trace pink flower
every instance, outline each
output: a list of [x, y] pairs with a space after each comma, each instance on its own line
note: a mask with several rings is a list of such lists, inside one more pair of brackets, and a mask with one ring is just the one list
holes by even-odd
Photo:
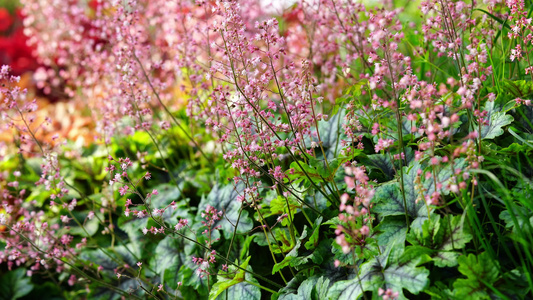
[[175, 225], [175, 230], [178, 231], [182, 229], [183, 227], [187, 226], [188, 222], [188, 220], [186, 219], [180, 219], [178, 223], [178, 224]]
[[128, 186], [121, 186], [123, 187], [119, 188], [119, 192], [121, 196], [125, 195], [128, 191]]
[[71, 275], [69, 278], [68, 283], [71, 287], [72, 286], [76, 283], [77, 279], [75, 275]]

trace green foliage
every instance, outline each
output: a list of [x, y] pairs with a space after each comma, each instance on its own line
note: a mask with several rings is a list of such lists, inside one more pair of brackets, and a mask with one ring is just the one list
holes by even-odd
[[406, 299], [402, 292], [403, 288], [416, 295], [423, 290], [429, 282], [428, 278], [429, 272], [425, 267], [417, 267], [420, 261], [416, 258], [410, 259], [404, 259], [400, 261], [394, 261], [390, 258], [397, 258], [397, 254], [393, 254], [389, 257], [388, 253], [385, 253], [364, 263], [358, 268], [358, 274], [350, 276], [351, 279], [335, 282], [328, 292], [328, 299], [358, 299], [366, 291], [376, 291], [383, 286], [389, 286], [400, 293], [400, 299]]
[[[373, 49], [380, 60], [368, 57], [368, 53], [352, 53], [354, 60], [339, 68], [336, 75], [324, 80], [321, 68], [348, 55], [350, 39], [327, 41], [338, 45], [301, 76], [317, 76], [311, 84], [322, 92], [307, 91], [317, 113], [331, 116], [291, 133], [287, 120], [299, 119], [300, 106], [288, 113], [281, 108], [285, 83], [270, 86], [256, 103], [260, 109], [263, 101], [273, 101], [279, 109], [269, 109], [269, 123], [265, 123], [258, 114], [252, 117], [251, 137], [226, 115], [217, 113], [218, 131], [187, 115], [184, 107], [169, 115], [179, 123], [164, 131], [137, 130], [130, 136], [112, 139], [110, 143], [85, 147], [69, 142], [58, 156], [59, 177], [65, 180], [65, 195], [50, 205], [54, 189], [34, 185], [42, 176], [42, 160], [31, 154], [6, 152], [0, 166], [0, 187], [13, 197], [1, 196], [0, 214], [16, 215], [18, 209], [28, 209], [10, 224], [36, 218], [35, 227], [27, 226], [40, 235], [33, 245], [14, 233], [16, 244], [3, 241], [12, 229], [0, 224], [0, 250], [7, 252], [26, 246], [38, 257], [45, 252], [48, 261], [61, 260], [62, 264], [48, 269], [38, 259], [3, 268], [0, 280], [0, 299], [73, 299], [269, 299], [381, 299], [380, 290], [396, 291], [399, 299], [530, 299], [533, 288], [533, 108], [523, 102], [533, 99], [533, 84], [523, 62], [509, 60], [509, 54], [520, 42], [507, 37], [514, 30], [506, 8], [496, 14], [484, 7], [470, 8], [466, 19], [491, 21], [490, 27], [464, 25], [468, 30], [447, 27], [459, 42], [457, 59], [435, 47], [437, 42], [415, 33], [424, 31], [417, 1], [393, 1], [406, 10], [398, 16], [405, 36], [395, 46], [410, 59], [389, 58], [382, 49]], [[109, 182], [116, 175], [108, 167], [124, 156], [132, 159], [132, 166], [118, 174], [119, 182]], [[57, 228], [51, 249], [36, 250], [48, 236], [41, 230], [45, 226]], [[71, 240], [72, 254], [53, 258], [55, 247], [63, 247], [63, 236]], [[370, 23], [377, 16], [369, 9], [362, 14], [350, 16], [349, 21]], [[280, 34], [289, 34], [297, 22], [278, 16]], [[469, 76], [487, 76], [468, 98], [459, 89], [473, 89]], [[240, 88], [225, 81], [221, 86], [229, 89], [227, 103], [232, 103]], [[223, 213], [210, 225], [204, 211], [210, 206]], [[211, 107], [211, 89], [208, 85], [202, 86], [199, 98], [206, 97], [206, 109]], [[496, 31], [493, 41], [480, 41], [474, 33]], [[343, 90], [342, 95], [333, 101], [319, 102], [325, 92], [336, 96]], [[231, 104], [231, 113], [254, 110], [250, 107]], [[270, 143], [276, 150], [262, 152], [249, 149]], [[476, 68], [492, 67], [483, 75], [465, 63], [476, 60]], [[233, 130], [235, 135], [220, 142], [211, 135], [226, 135]], [[471, 53], [480, 52], [489, 50], [484, 62]], [[368, 32], [357, 32], [357, 40], [368, 41]], [[298, 4], [287, 10], [301, 18]], [[380, 67], [379, 88], [371, 87]], [[160, 107], [154, 107], [154, 121], [160, 121]], [[390, 63], [398, 64], [397, 69], [382, 70]], [[117, 189], [126, 186], [130, 189], [124, 196]], [[228, 159], [230, 150], [243, 155]], [[405, 84], [409, 76], [416, 76], [415, 83]], [[272, 124], [283, 128], [272, 135]], [[244, 176], [246, 167], [258, 173]], [[32, 278], [25, 274], [39, 265]], [[192, 258], [206, 260], [211, 263], [195, 263]], [[18, 188], [5, 184], [17, 180]], [[124, 120], [128, 125], [139, 125], [132, 120]], [[426, 101], [423, 111], [415, 107]], [[311, 39], [315, 29], [305, 32]], [[387, 147], [377, 148], [385, 139]], [[184, 74], [195, 73], [182, 67]]]
[[493, 139], [503, 134], [504, 132], [503, 127], [508, 125], [512, 123], [514, 119], [511, 115], [509, 115], [502, 111], [494, 111], [494, 102], [487, 102], [484, 110], [488, 112], [489, 120], [489, 125], [483, 125], [481, 129], [481, 135], [482, 139]]
[[[247, 282], [251, 280], [256, 284], [258, 283], [256, 279], [245, 278], [250, 276], [246, 274], [244, 270], [248, 269], [248, 264], [251, 257], [249, 256], [240, 266], [241, 269], [237, 270], [235, 275], [229, 272], [219, 272], [218, 276], [219, 278], [217, 282], [212, 287], [209, 294], [209, 300], [220, 299], [248, 299], [252, 300], [257, 299], [261, 299], [261, 294], [258, 287]], [[227, 279], [228, 275], [234, 276]], [[228, 294], [223, 293], [228, 289]]]
[[458, 269], [467, 279], [457, 279], [453, 285], [454, 287], [454, 296], [465, 299], [490, 299], [489, 294], [490, 290], [489, 288], [499, 279], [498, 263], [491, 258], [486, 252], [476, 256], [473, 254], [465, 255], [458, 258], [459, 265]]
[[314, 276], [307, 279], [300, 284], [296, 292], [297, 293], [290, 293], [284, 294], [277, 299], [279, 300], [290, 300], [307, 299], [314, 300], [327, 299], [327, 293], [330, 283], [329, 279], [323, 276]]
[[26, 277], [26, 273], [24, 269], [18, 269], [7, 273], [0, 277], [0, 299], [5, 300], [15, 300], [25, 296], [31, 292], [34, 287], [31, 283], [30, 278]]
[[[340, 155], [341, 146], [340, 144], [341, 140], [346, 138], [342, 128], [342, 121], [346, 113], [344, 110], [340, 110], [330, 117], [327, 121], [322, 121], [324, 120], [318, 122], [318, 134], [320, 137], [321, 145], [325, 151], [325, 158], [329, 159], [338, 158]], [[317, 151], [321, 155], [322, 155], [322, 151]], [[318, 143], [318, 139], [313, 140]], [[306, 144], [310, 146], [310, 141]]]
[[183, 242], [169, 236], [158, 243], [154, 253], [153, 260], [154, 270], [162, 279], [162, 283], [169, 286], [175, 290], [177, 287], [177, 283], [181, 280], [180, 268], [184, 265], [187, 258], [185, 251], [183, 251]]
[[407, 240], [414, 246], [407, 247], [405, 255], [414, 255], [409, 252], [429, 255], [433, 260], [437, 267], [453, 267], [457, 265], [457, 259], [461, 253], [455, 251], [463, 248], [472, 238], [464, 224], [464, 216], [453, 216], [448, 215], [441, 219], [440, 215], [432, 215], [429, 219], [425, 220], [421, 228], [413, 228], [407, 236]]
[[223, 186], [216, 184], [211, 190], [207, 197], [203, 197], [198, 207], [198, 213], [196, 217], [199, 223], [202, 218], [201, 215], [208, 205], [215, 207], [218, 211], [222, 211], [224, 215], [222, 218], [214, 223], [214, 227], [221, 226], [221, 229], [226, 239], [230, 239], [233, 234], [234, 230], [239, 234], [245, 233], [251, 230], [253, 225], [252, 221], [247, 210], [243, 210], [242, 204], [237, 201], [237, 198], [244, 188], [244, 185], [240, 184], [235, 187], [231, 184]]

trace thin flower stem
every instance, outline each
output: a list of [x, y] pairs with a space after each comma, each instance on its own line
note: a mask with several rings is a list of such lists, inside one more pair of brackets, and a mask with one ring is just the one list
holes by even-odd
[[[281, 137], [277, 133], [258, 111], [257, 107], [255, 107], [247, 97], [240, 87], [238, 83], [233, 64], [233, 60], [230, 60], [233, 78], [234, 80], [234, 84], [237, 89], [246, 100], [256, 113], [269, 128], [276, 137], [281, 141]], [[329, 196], [318, 187], [310, 177], [308, 173], [304, 169], [299, 162], [288, 145], [284, 145], [290, 155], [300, 168], [311, 184], [331, 202], [333, 203]], [[225, 46], [226, 44], [226, 39], [225, 41], [223, 33], [221, 33], [222, 38], [224, 41]], [[227, 45], [225, 50], [230, 51], [227, 49]], [[307, 205], [307, 203], [303, 202]]]
[[269, 292], [272, 294], [276, 294], [277, 292], [273, 290], [263, 286], [255, 283], [251, 281], [247, 280], [245, 280], [243, 281], [249, 284], [253, 285], [259, 288]]
[[[392, 64], [388, 53], [388, 49], [385, 49], [385, 55], [388, 65], [393, 92], [394, 100], [396, 104], [396, 108], [394, 109], [396, 120], [399, 145], [400, 150], [406, 158], [406, 153], [403, 142], [403, 136], [402, 119], [400, 114], [400, 110], [401, 102], [396, 90], [395, 84], [395, 80], [393, 75]], [[406, 197], [405, 193], [404, 172], [403, 174], [404, 158], [400, 156], [400, 185], [402, 196], [403, 201], [406, 224], [409, 225], [410, 223]]]
[[181, 125], [177, 120], [176, 118], [170, 111], [163, 102], [160, 97], [158, 92], [157, 92], [141, 62], [135, 53], [135, 51], [132, 51], [133, 57], [135, 59], [139, 66], [145, 78], [156, 98], [165, 111], [171, 118], [178, 127], [186, 136], [197, 148], [201, 155], [208, 161], [209, 161], [208, 157], [206, 155], [198, 144]]
[[[66, 259], [64, 256], [63, 259], [57, 259], [68, 265], [75, 271], [82, 276], [101, 285], [117, 292], [124, 296], [128, 295], [129, 294], [128, 293], [108, 283], [93, 277], [84, 272], [78, 268], [73, 264]], [[41, 249], [25, 236], [21, 233], [14, 229], [10, 225], [4, 224], [9, 230], [14, 232], [27, 242], [37, 251], [43, 254], [48, 254], [47, 252]], [[131, 298], [139, 299], [139, 300], [143, 298], [141, 298], [134, 295], [129, 295]]]

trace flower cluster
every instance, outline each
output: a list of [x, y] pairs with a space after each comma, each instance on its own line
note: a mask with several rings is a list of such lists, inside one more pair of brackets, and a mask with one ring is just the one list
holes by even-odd
[[337, 236], [336, 241], [342, 248], [342, 251], [346, 254], [356, 249], [361, 255], [361, 248], [365, 246], [365, 241], [371, 231], [372, 217], [370, 213], [371, 205], [371, 201], [375, 192], [364, 167], [357, 167], [353, 164], [348, 163], [345, 169], [346, 174], [345, 179], [348, 191], [356, 193], [352, 198], [348, 193], [344, 193], [341, 197], [341, 204], [339, 208], [340, 212], [339, 217], [340, 224], [335, 231]]
[[[192, 287], [208, 294], [220, 277], [213, 270], [240, 267], [232, 281], [247, 281], [230, 289], [257, 288], [256, 279], [268, 281], [267, 292], [280, 282], [291, 285], [287, 277], [330, 265], [352, 264], [358, 275], [371, 267], [384, 272], [404, 253], [427, 246], [413, 237], [444, 220], [462, 230], [464, 222], [481, 233], [485, 223], [476, 221], [479, 190], [495, 195], [500, 187], [483, 183], [483, 167], [494, 162], [485, 156], [497, 151], [516, 154], [528, 146], [529, 128], [516, 136], [513, 128], [531, 126], [531, 100], [533, 69], [530, 59], [533, 26], [524, 0], [488, 0], [482, 1], [422, 0], [419, 7], [420, 19], [404, 20], [404, 8], [395, 8], [393, 1], [382, 1], [376, 6], [358, 1], [302, 0], [275, 15], [258, 0], [192, 1], [143, 0], [103, 1], [23, 0], [24, 31], [41, 67], [32, 75], [35, 86], [50, 98], [59, 90], [61, 97], [86, 106], [82, 113], [96, 121], [95, 147], [76, 154], [77, 145], [67, 144], [56, 134], [46, 143], [38, 135], [50, 131], [51, 118], [41, 120], [35, 116], [38, 105], [8, 65], [0, 68], [0, 111], [3, 130], [13, 134], [17, 153], [6, 153], [7, 145], [0, 144], [0, 155], [20, 159], [20, 166], [1, 165], [0, 180], [0, 234], [5, 243], [0, 259], [10, 270], [26, 266], [28, 273], [55, 270], [68, 286], [87, 283], [77, 275], [85, 275], [95, 285], [110, 275], [133, 294], [143, 290], [155, 298], [163, 295], [189, 298]], [[471, 240], [471, 233], [464, 231], [456, 249], [454, 232], [449, 233], [452, 247], [431, 248], [431, 266], [412, 263], [400, 265], [424, 276], [423, 268], [439, 268], [437, 251], [450, 251], [449, 268], [461, 265], [454, 252]], [[247, 260], [252, 245], [267, 246], [273, 261], [273, 281], [251, 270], [258, 265]], [[376, 243], [382, 233], [375, 226], [393, 219], [403, 224], [398, 250]], [[359, 283], [361, 295], [373, 289], [383, 299], [403, 298], [402, 287], [389, 288], [386, 277], [383, 282]], [[507, 182], [517, 195], [526, 185], [528, 176], [515, 176]], [[485, 212], [499, 211], [501, 219], [514, 210], [496, 203]], [[11, 28], [11, 21], [0, 8], [0, 31]], [[342, 284], [331, 282], [328, 298], [336, 298]], [[323, 251], [325, 243], [334, 239], [341, 251]], [[493, 283], [496, 289], [510, 275], [501, 273]], [[101, 266], [87, 262], [95, 256], [106, 258]], [[501, 230], [522, 231], [513, 218], [514, 226], [501, 226]], [[406, 288], [415, 295], [427, 287], [422, 286]], [[213, 187], [221, 180], [231, 181], [224, 189]], [[321, 229], [324, 224], [334, 224], [334, 232]], [[202, 280], [187, 278], [193, 269]], [[75, 276], [69, 273], [69, 265], [79, 267]], [[518, 170], [526, 160], [518, 154]], [[459, 222], [454, 215], [469, 214]], [[255, 238], [240, 238], [250, 232]], [[333, 259], [318, 256], [332, 253]], [[153, 250], [157, 258], [146, 257]], [[27, 189], [35, 183], [36, 192]]]

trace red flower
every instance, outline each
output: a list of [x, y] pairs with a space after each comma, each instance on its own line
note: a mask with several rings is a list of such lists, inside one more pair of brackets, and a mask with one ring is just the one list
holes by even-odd
[[0, 64], [4, 65], [5, 64], [11, 66], [13, 74], [21, 74], [27, 71], [36, 69], [38, 65], [36, 60], [32, 53], [32, 49], [27, 44], [27, 38], [24, 34], [21, 22], [17, 21], [16, 25], [12, 28], [9, 27], [17, 20], [21, 20], [23, 16], [20, 9], [16, 9], [16, 16], [11, 16], [5, 8], [0, 8], [0, 32], [9, 29], [9, 36], [0, 36]]
[[0, 8], [0, 31], [5, 31], [9, 29], [9, 28], [13, 23], [13, 18], [10, 14], [8, 10], [5, 8]]

